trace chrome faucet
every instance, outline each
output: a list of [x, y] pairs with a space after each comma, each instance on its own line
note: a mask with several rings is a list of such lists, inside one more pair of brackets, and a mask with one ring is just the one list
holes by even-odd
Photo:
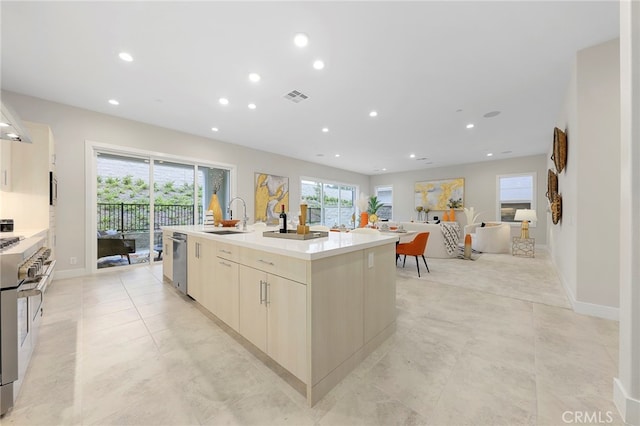
[[238, 197], [234, 197], [229, 201], [227, 209], [227, 212], [230, 212], [231, 203], [235, 200], [238, 200], [242, 201], [243, 205], [243, 211], [242, 226], [242, 230], [245, 231], [247, 230], [247, 221], [248, 219], [246, 211], [246, 204], [244, 200], [242, 198]]

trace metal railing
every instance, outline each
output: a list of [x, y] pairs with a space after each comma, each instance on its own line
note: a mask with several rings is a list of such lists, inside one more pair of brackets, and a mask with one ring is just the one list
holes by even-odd
[[[99, 231], [106, 230], [115, 230], [119, 232], [131, 232], [148, 231], [150, 227], [150, 206], [146, 204], [110, 203], [97, 203], [97, 228]], [[156, 204], [154, 207], [154, 229], [159, 230], [161, 226], [180, 225], [190, 225], [194, 224], [194, 205], [168, 205]], [[198, 217], [202, 217], [202, 206], [198, 206]]]

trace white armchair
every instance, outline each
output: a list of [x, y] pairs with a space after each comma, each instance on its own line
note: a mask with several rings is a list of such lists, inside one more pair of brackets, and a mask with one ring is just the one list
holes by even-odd
[[480, 223], [470, 224], [464, 227], [464, 235], [471, 234], [472, 240], [472, 248], [477, 251], [488, 253], [510, 253], [511, 249], [511, 226], [506, 223], [488, 223], [483, 228]]

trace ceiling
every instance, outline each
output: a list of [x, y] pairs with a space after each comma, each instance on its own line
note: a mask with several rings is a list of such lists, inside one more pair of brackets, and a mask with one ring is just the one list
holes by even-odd
[[[2, 89], [270, 152], [370, 175], [545, 153], [552, 140], [552, 131], [560, 112], [576, 51], [618, 37], [618, 3], [614, 1], [542, 1], [310, 2], [1, 2]], [[304, 49], [294, 45], [293, 38], [299, 31], [307, 34], [310, 42]], [[309, 98], [296, 104], [283, 96], [295, 89]], [[254, 84], [247, 79], [250, 72], [260, 73], [261, 80]], [[120, 52], [129, 52], [135, 60], [126, 62], [118, 58]], [[326, 68], [317, 71], [312, 65], [316, 59], [323, 59]], [[223, 96], [231, 101], [225, 107], [217, 101]], [[483, 117], [494, 110], [501, 113], [491, 118]], [[108, 104], [109, 99], [119, 100], [118, 106]], [[373, 109], [379, 116], [368, 116]], [[258, 107], [250, 111], [249, 102]]]

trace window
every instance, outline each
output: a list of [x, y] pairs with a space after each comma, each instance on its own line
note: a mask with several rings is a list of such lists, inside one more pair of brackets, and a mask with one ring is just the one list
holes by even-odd
[[517, 209], [535, 209], [535, 192], [536, 173], [522, 173], [524, 174], [497, 175], [498, 211], [498, 220], [505, 222], [514, 222], [515, 213]]
[[302, 200], [306, 201], [308, 206], [308, 214], [307, 221], [309, 225], [320, 224], [328, 226], [338, 225], [353, 226], [353, 222], [355, 210], [357, 187], [353, 185], [334, 183], [326, 183], [308, 179], [301, 179], [301, 196]]
[[393, 216], [393, 186], [379, 186], [375, 188], [375, 192], [379, 202], [383, 203], [383, 206], [378, 210], [377, 215], [380, 219], [385, 220], [392, 220]]

